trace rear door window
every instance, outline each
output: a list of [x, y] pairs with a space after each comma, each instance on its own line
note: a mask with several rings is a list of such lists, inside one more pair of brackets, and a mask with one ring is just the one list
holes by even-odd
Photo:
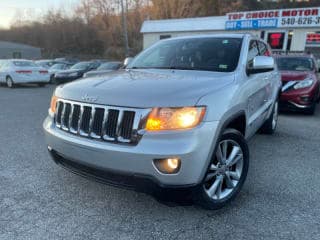
[[258, 41], [259, 52], [260, 54], [258, 55], [263, 56], [270, 56], [270, 53], [266, 44], [260, 41]]

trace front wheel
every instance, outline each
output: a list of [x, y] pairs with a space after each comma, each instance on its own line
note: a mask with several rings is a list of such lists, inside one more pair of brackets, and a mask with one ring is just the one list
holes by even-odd
[[273, 106], [273, 108], [272, 112], [270, 116], [265, 122], [260, 129], [260, 133], [265, 134], [270, 134], [270, 135], [274, 133], [276, 129], [278, 123], [279, 107], [279, 103], [280, 102], [276, 101]]
[[218, 209], [225, 206], [229, 202], [236, 197], [236, 195], [240, 192], [247, 175], [249, 164], [249, 151], [247, 143], [243, 136], [239, 131], [232, 129], [226, 129], [222, 135], [217, 145], [204, 179], [202, 183], [195, 192], [194, 197], [196, 202], [203, 207], [207, 209]]
[[314, 102], [313, 102], [311, 106], [309, 107], [311, 108], [309, 108], [304, 111], [306, 113], [304, 114], [310, 115], [314, 115], [316, 110], [316, 104], [318, 103]]

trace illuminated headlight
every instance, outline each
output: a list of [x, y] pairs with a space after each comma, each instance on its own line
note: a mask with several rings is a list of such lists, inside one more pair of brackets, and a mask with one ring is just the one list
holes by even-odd
[[146, 130], [151, 131], [172, 130], [189, 129], [195, 127], [200, 124], [204, 116], [206, 111], [206, 107], [183, 107], [179, 108], [154, 108], [149, 116], [147, 120], [146, 126]]
[[307, 78], [307, 79], [300, 81], [296, 84], [295, 84], [293, 88], [296, 89], [300, 89], [309, 87], [313, 84], [314, 80], [310, 78]]
[[80, 74], [77, 72], [73, 73], [70, 73], [69, 76], [72, 77], [76, 77]]

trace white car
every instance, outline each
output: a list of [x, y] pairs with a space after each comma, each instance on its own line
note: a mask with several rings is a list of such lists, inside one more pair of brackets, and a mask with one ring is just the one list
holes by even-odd
[[50, 82], [50, 76], [48, 70], [35, 64], [33, 61], [27, 60], [17, 60], [14, 59], [10, 60], [1, 60], [0, 71], [0, 83], [5, 83], [9, 88], [13, 88], [15, 85], [19, 84], [32, 83], [37, 84], [40, 86], [44, 86]]

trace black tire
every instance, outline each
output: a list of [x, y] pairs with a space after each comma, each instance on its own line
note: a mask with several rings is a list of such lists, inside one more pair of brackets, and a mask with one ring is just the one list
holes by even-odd
[[7, 77], [6, 78], [6, 84], [8, 88], [14, 88], [15, 86], [15, 85], [11, 77], [9, 76]]
[[264, 134], [273, 135], [276, 130], [277, 125], [278, 121], [279, 107], [279, 103], [280, 102], [276, 101], [273, 106], [273, 108], [272, 112], [270, 116], [265, 122], [262, 126], [259, 131], [260, 133]]
[[[212, 157], [205, 176], [200, 186], [197, 187], [193, 194], [193, 198], [195, 202], [204, 208], [207, 209], [213, 210], [222, 208], [236, 197], [240, 191], [245, 181], [247, 174], [249, 166], [249, 150], [248, 145], [243, 135], [238, 131], [234, 129], [226, 129], [221, 136], [218, 142]], [[221, 142], [226, 141], [230, 141], [228, 140], [235, 142], [241, 148], [242, 152], [242, 168], [241, 174], [236, 185], [230, 190], [231, 192], [226, 196], [220, 199], [215, 199], [209, 196], [206, 186], [207, 177], [212, 169], [210, 169], [212, 163], [217, 161], [216, 153]], [[227, 183], [222, 180], [222, 185]], [[217, 174], [214, 178], [218, 178]]]
[[50, 78], [50, 84], [54, 84], [55, 83], [55, 79], [54, 75], [51, 75]]
[[305, 114], [310, 115], [314, 115], [316, 110], [316, 104], [317, 106], [316, 102], [313, 102], [310, 108], [309, 108], [305, 110], [304, 111]]

